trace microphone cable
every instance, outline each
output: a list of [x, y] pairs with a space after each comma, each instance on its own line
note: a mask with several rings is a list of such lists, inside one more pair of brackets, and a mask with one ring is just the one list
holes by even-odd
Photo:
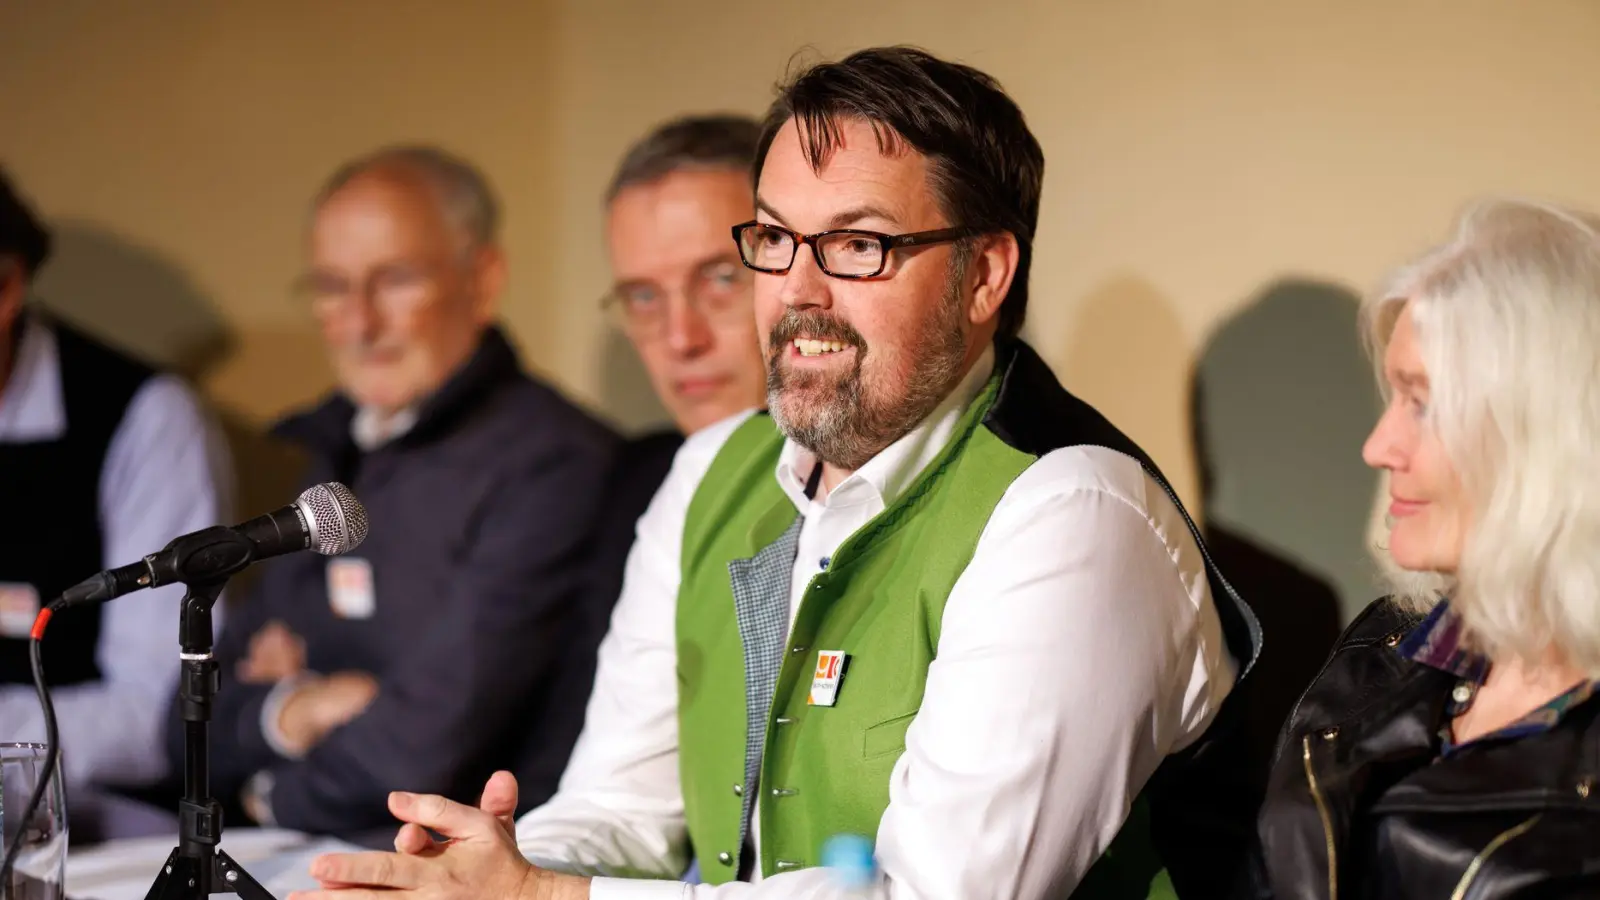
[[60, 751], [58, 725], [42, 662], [42, 640], [50, 619], [63, 600], [58, 598], [39, 612], [30, 631], [29, 642], [29, 655], [33, 682], [44, 717], [46, 733], [46, 749], [44, 765], [39, 773], [31, 795], [22, 812], [15, 838], [6, 849], [3, 860], [0, 864], [0, 900], [13, 900], [13, 871], [29, 823], [37, 813], [39, 807], [49, 789], [59, 762]]

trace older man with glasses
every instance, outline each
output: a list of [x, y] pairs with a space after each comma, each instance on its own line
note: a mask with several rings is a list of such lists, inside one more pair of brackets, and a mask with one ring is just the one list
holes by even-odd
[[[589, 544], [617, 443], [614, 434], [526, 372], [495, 320], [507, 265], [498, 241], [498, 204], [484, 176], [470, 164], [432, 147], [393, 147], [353, 161], [331, 176], [311, 205], [308, 270], [297, 286], [324, 337], [340, 388], [322, 404], [285, 421], [276, 432], [306, 450], [312, 461], [307, 483], [342, 480], [361, 498], [373, 522], [370, 537], [355, 553], [330, 559], [304, 553], [270, 561], [220, 636], [217, 652], [224, 680], [214, 718], [213, 788], [221, 798], [240, 798], [254, 820], [305, 831], [357, 834], [385, 822], [388, 791], [421, 788], [470, 800], [488, 773], [524, 757], [526, 727], [537, 730], [538, 765], [517, 768], [533, 796], [552, 792], [580, 727], [593, 664], [587, 624]], [[175, 730], [170, 751], [181, 760], [181, 737]]]

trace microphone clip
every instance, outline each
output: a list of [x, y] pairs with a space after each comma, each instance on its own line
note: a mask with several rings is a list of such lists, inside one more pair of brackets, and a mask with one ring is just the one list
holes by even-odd
[[161, 551], [144, 558], [151, 577], [149, 587], [175, 583], [198, 585], [221, 582], [247, 567], [256, 559], [256, 544], [235, 529], [224, 526], [212, 526], [174, 539]]

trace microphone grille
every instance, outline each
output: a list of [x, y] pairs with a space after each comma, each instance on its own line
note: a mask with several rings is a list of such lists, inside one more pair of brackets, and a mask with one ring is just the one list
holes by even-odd
[[369, 523], [366, 511], [354, 494], [343, 483], [329, 482], [312, 486], [302, 493], [296, 503], [306, 516], [311, 536], [311, 549], [322, 555], [338, 555], [349, 551], [361, 544], [368, 535]]

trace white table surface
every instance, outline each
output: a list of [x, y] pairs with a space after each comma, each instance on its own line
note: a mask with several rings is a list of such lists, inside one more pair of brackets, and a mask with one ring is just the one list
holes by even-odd
[[[177, 843], [175, 834], [150, 837], [123, 838], [68, 852], [65, 893], [70, 900], [142, 900]], [[278, 829], [232, 828], [225, 831], [220, 847], [279, 900], [292, 891], [317, 886], [307, 873], [311, 860], [320, 853], [361, 850], [347, 842]]]

